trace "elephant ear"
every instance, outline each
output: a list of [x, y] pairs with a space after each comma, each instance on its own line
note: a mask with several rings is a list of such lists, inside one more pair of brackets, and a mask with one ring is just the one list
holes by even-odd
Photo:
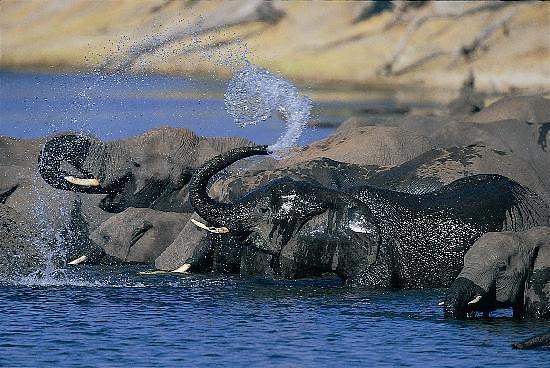
[[535, 257], [533, 265], [533, 270], [531, 275], [527, 282], [525, 290], [525, 301], [526, 313], [532, 317], [548, 319], [550, 318], [550, 240], [546, 239], [540, 239], [535, 250]]

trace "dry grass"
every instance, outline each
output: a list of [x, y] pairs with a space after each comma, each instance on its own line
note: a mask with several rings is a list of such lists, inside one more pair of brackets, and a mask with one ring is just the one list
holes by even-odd
[[[470, 69], [474, 69], [479, 88], [493, 92], [511, 89], [549, 90], [550, 83], [550, 3], [531, 3], [520, 8], [509, 24], [507, 34], [501, 29], [491, 35], [482, 49], [468, 61], [460, 60], [450, 66], [452, 52], [465, 43], [470, 42], [483, 27], [503, 16], [508, 9], [474, 15], [457, 20], [435, 19], [426, 22], [412, 37], [396, 66], [404, 67], [432, 51], [442, 50], [448, 54], [432, 59], [400, 75], [388, 77], [379, 76], [375, 71], [390, 58], [406, 28], [406, 23], [400, 23], [386, 32], [380, 31], [392, 15], [386, 12], [363, 22], [353, 23], [359, 5], [355, 2], [282, 2], [277, 4], [287, 13], [285, 17], [275, 25], [256, 23], [240, 25], [201, 35], [199, 43], [189, 36], [139, 60], [138, 68], [157, 72], [215, 76], [228, 76], [238, 63], [245, 42], [248, 48], [248, 58], [253, 62], [297, 80], [311, 84], [344, 83], [356, 85], [419, 85], [427, 87], [458, 88]], [[220, 4], [215, 1], [194, 3], [135, 0], [117, 0], [105, 1], [77, 0], [73, 1], [5, 0], [0, 3], [1, 56], [0, 67], [18, 69], [91, 68], [108, 56], [120, 53], [147, 37], [161, 36], [166, 32], [194, 24], [201, 16], [208, 17]], [[428, 6], [416, 12], [427, 12]], [[241, 43], [234, 42], [238, 38], [244, 39]]]

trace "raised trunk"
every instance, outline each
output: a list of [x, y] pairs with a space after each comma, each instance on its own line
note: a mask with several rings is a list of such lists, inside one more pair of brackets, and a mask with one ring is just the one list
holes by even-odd
[[208, 195], [207, 186], [209, 181], [213, 175], [239, 160], [256, 155], [265, 155], [269, 154], [266, 146], [255, 146], [251, 147], [243, 147], [237, 148], [217, 156], [208, 161], [195, 172], [189, 186], [189, 199], [196, 212], [204, 219], [214, 226], [227, 226], [231, 230], [238, 230], [243, 219], [247, 214], [242, 204], [222, 203], [212, 198]]
[[71, 175], [62, 168], [62, 163], [67, 163], [80, 170], [84, 177], [88, 179], [94, 178], [90, 174], [83, 169], [83, 164], [89, 152], [93, 142], [90, 138], [83, 136], [70, 134], [52, 138], [52, 139], [45, 143], [40, 154], [38, 164], [39, 173], [45, 181], [54, 187], [60, 189], [88, 193], [105, 193], [105, 190], [98, 186], [75, 185], [67, 180]]

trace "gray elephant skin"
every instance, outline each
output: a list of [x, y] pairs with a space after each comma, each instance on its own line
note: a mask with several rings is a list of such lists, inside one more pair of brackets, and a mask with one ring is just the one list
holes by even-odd
[[41, 239], [39, 233], [34, 229], [31, 222], [15, 210], [4, 204], [0, 203], [0, 280], [16, 276], [23, 276], [28, 274], [39, 267], [43, 263], [43, 258], [39, 247]]
[[531, 318], [546, 319], [550, 318], [550, 227], [543, 226], [534, 228], [523, 232], [511, 232], [489, 233], [482, 236], [465, 255], [463, 269], [446, 293], [444, 304], [446, 317], [462, 319], [467, 317], [470, 313], [478, 311], [482, 312], [486, 315], [497, 308], [513, 308], [514, 317], [519, 318], [527, 317]]
[[87, 256], [86, 263], [96, 263], [100, 262], [107, 263], [115, 262], [134, 263], [153, 263], [172, 242], [188, 221], [190, 214], [159, 211], [144, 208], [130, 208], [110, 218], [91, 234], [90, 238], [95, 246], [90, 248], [83, 255]]
[[347, 190], [343, 192], [289, 179], [281, 179], [270, 182], [231, 203], [222, 203], [208, 196], [206, 187], [210, 178], [236, 161], [251, 156], [268, 154], [266, 147], [257, 146], [232, 150], [213, 159], [197, 170], [190, 185], [190, 200], [197, 213], [212, 225], [239, 237], [247, 246], [269, 254], [276, 273], [285, 275], [285, 258], [293, 258], [291, 264], [299, 264], [300, 271], [293, 270], [294, 275], [303, 276], [319, 275], [326, 272], [334, 272], [349, 284], [373, 287], [437, 287], [450, 285], [462, 268], [463, 257], [468, 248], [484, 233], [509, 229], [519, 230], [550, 223], [548, 206], [530, 190], [504, 177], [496, 175], [480, 175], [463, 178], [433, 192], [417, 195], [366, 186]]
[[162, 127], [150, 131], [136, 137], [110, 142], [105, 142], [90, 136], [74, 134], [65, 134], [54, 137], [45, 143], [39, 158], [39, 172], [46, 182], [58, 189], [95, 194], [106, 194], [99, 206], [107, 212], [120, 212], [130, 207], [143, 207], [175, 212], [190, 212], [187, 196], [186, 186], [191, 177], [193, 169], [203, 163], [208, 158], [232, 148], [250, 144], [245, 138], [203, 138], [186, 129]]

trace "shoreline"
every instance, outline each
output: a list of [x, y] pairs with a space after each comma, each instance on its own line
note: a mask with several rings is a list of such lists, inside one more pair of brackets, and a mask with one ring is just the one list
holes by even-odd
[[[291, 80], [303, 93], [321, 102], [333, 101], [348, 102], [356, 102], [372, 100], [372, 96], [367, 96], [368, 93], [382, 96], [381, 101], [391, 95], [393, 100], [404, 103], [415, 101], [427, 100], [441, 105], [445, 105], [458, 96], [460, 89], [443, 85], [436, 86], [424, 85], [420, 86], [398, 81], [385, 81], [365, 82], [341, 80], [323, 81], [314, 81], [297, 78]], [[95, 68], [70, 65], [48, 66], [37, 63], [28, 67], [19, 65], [15, 66], [4, 65], [0, 66], [0, 73], [57, 74], [80, 74], [93, 73]], [[140, 71], [121, 74], [129, 77], [142, 75], [210, 81], [224, 83], [228, 81], [231, 75], [226, 73], [215, 75], [211, 73], [160, 72], [153, 70]], [[521, 96], [538, 95], [550, 98], [550, 88], [542, 86], [534, 86], [523, 88], [515, 88], [503, 91], [479, 88], [476, 82], [476, 91], [483, 93], [486, 101], [490, 103], [504, 96]]]
[[[79, 0], [54, 9], [43, 10], [40, 1], [28, 1], [25, 6], [15, 1], [2, 2], [0, 24], [2, 35], [0, 69], [7, 70], [85, 71], [104, 63], [106, 70], [155, 74], [227, 79], [244, 59], [302, 85], [314, 88], [331, 88], [343, 86], [348, 89], [428, 90], [458, 92], [471, 70], [476, 78], [476, 90], [490, 94], [548, 94], [550, 83], [550, 46], [545, 36], [550, 30], [549, 17], [550, 3], [513, 4], [477, 12], [458, 18], [438, 15], [447, 4], [432, 3], [411, 9], [402, 20], [385, 29], [395, 13], [387, 11], [358, 22], [356, 16], [361, 3], [320, 2], [314, 7], [302, 2], [269, 2], [275, 15], [281, 16], [275, 21], [259, 17], [251, 6], [249, 16], [236, 21], [230, 12], [221, 12], [222, 7], [241, 7], [245, 3], [198, 2], [183, 8], [178, 2], [168, 2], [161, 8], [152, 8], [147, 12], [135, 2], [120, 1], [114, 6]], [[495, 24], [490, 35], [471, 56], [458, 58], [456, 53], [460, 45], [478, 39], [488, 24]], [[407, 29], [417, 17], [427, 20], [411, 35], [407, 36]], [[163, 45], [149, 50], [145, 47], [156, 40]], [[52, 23], [56, 18], [65, 20], [62, 27]], [[216, 23], [210, 27], [200, 25], [201, 20]], [[483, 4], [470, 3], [456, 6], [475, 7]], [[143, 49], [136, 55], [132, 54], [135, 47]], [[387, 71], [382, 70], [388, 63], [392, 63]]]

